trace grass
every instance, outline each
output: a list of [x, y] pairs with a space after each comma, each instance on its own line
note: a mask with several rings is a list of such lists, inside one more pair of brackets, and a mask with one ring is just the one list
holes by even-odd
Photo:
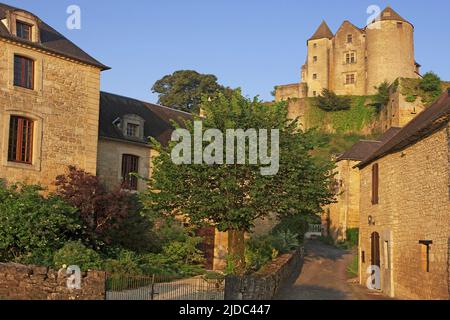
[[357, 254], [353, 259], [351, 263], [347, 268], [347, 274], [349, 278], [354, 278], [359, 276], [359, 258]]

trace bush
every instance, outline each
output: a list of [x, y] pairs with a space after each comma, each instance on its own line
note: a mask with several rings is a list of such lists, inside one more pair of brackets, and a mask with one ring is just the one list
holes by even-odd
[[299, 245], [298, 234], [296, 234], [289, 230], [284, 230], [286, 231], [281, 231], [272, 235], [271, 240], [271, 244], [276, 251], [280, 254], [283, 254], [291, 252], [297, 248], [299, 247]]
[[333, 92], [327, 89], [323, 89], [322, 94], [317, 97], [317, 106], [321, 109], [328, 112], [344, 110], [349, 110], [351, 107], [351, 99], [346, 96], [338, 96]]
[[310, 219], [308, 216], [302, 214], [282, 218], [280, 222], [276, 225], [272, 231], [273, 234], [275, 234], [288, 231], [292, 233], [297, 235], [297, 239], [299, 243], [303, 242], [304, 236], [307, 231], [308, 231]]
[[420, 82], [419, 87], [426, 92], [434, 93], [435, 95], [439, 95], [442, 93], [441, 80], [439, 76], [432, 72], [427, 72], [423, 77]]
[[271, 240], [273, 239], [268, 235], [253, 238], [246, 242], [245, 258], [246, 264], [246, 273], [255, 272], [262, 268], [266, 264], [270, 261], [277, 257], [279, 253], [276, 250], [272, 245]]
[[99, 254], [93, 250], [86, 247], [79, 241], [72, 241], [67, 243], [59, 250], [55, 254], [53, 258], [55, 267], [58, 268], [65, 266], [77, 265], [84, 271], [91, 269], [101, 270], [103, 266], [101, 258]]
[[131, 251], [118, 248], [120, 249], [114, 249], [110, 252], [111, 258], [107, 259], [104, 263], [104, 270], [111, 273], [118, 275], [139, 275], [143, 274], [141, 263], [142, 257]]
[[377, 92], [374, 97], [374, 104], [377, 108], [378, 112], [379, 111], [389, 103], [390, 97], [391, 84], [389, 82], [385, 81], [375, 88]]
[[67, 241], [79, 239], [82, 232], [82, 225], [76, 214], [77, 210], [63, 201], [58, 197], [52, 196], [46, 198], [41, 195], [42, 187], [35, 186], [16, 185], [8, 188], [0, 184], [0, 257], [4, 262], [12, 261], [27, 264], [36, 264], [49, 266], [53, 264], [53, 254], [62, 247]]
[[355, 229], [348, 229], [346, 232], [346, 236], [347, 240], [346, 241], [350, 247], [351, 248], [358, 246], [359, 242], [359, 229], [357, 228], [353, 228]]

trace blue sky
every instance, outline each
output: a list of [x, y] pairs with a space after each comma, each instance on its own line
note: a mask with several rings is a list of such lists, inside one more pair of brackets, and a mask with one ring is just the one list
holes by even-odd
[[[165, 75], [180, 69], [191, 69], [216, 75], [221, 83], [234, 88], [241, 87], [247, 96], [257, 95], [266, 100], [272, 99], [270, 93], [275, 85], [299, 82], [300, 68], [306, 57], [306, 42], [324, 18], [335, 32], [344, 20], [349, 20], [358, 26], [363, 27], [368, 18], [367, 9], [369, 5], [377, 5], [383, 9], [388, 3], [401, 15], [415, 25], [416, 60], [422, 64], [422, 72], [433, 70], [446, 80], [450, 80], [450, 47], [449, 22], [450, 2], [445, 0], [410, 1], [404, 0], [343, 0], [339, 1], [251, 0], [100, 0], [8, 0], [7, 4], [20, 7], [34, 13], [97, 59], [113, 69], [102, 74], [102, 90], [137, 98], [156, 103], [157, 96], [151, 93], [152, 84]], [[82, 20], [81, 30], [67, 30], [67, 7], [73, 3], [81, 8]]]

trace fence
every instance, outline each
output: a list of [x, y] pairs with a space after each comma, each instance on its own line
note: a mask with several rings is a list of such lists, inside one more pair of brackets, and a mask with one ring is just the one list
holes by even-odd
[[178, 277], [161, 275], [145, 276], [113, 275], [109, 275], [106, 281], [106, 299], [109, 300], [224, 300], [224, 294], [225, 280], [218, 278], [212, 279], [202, 276], [182, 279]]
[[323, 226], [319, 224], [310, 224], [309, 227], [308, 231], [305, 235], [305, 238], [309, 239], [317, 237], [320, 237], [322, 234]]

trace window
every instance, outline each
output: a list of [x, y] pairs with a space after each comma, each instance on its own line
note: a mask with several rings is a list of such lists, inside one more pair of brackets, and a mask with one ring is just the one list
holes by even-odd
[[17, 86], [29, 89], [34, 89], [34, 61], [31, 59], [17, 55], [14, 55], [14, 85]]
[[347, 84], [355, 84], [356, 81], [355, 74], [348, 74], [346, 75], [345, 84], [349, 85]]
[[346, 54], [346, 64], [352, 64], [356, 63], [356, 53], [354, 52], [349, 52], [347, 53]]
[[33, 135], [34, 124], [32, 120], [25, 118], [16, 116], [12, 116], [10, 120], [9, 137], [8, 161], [24, 163], [28, 164], [32, 164]]
[[365, 251], [362, 251], [361, 254], [361, 262], [364, 263], [366, 262], [365, 255]]
[[313, 57], [313, 61], [315, 64], [318, 60], [318, 57], [316, 56]]
[[315, 48], [317, 48], [317, 43], [314, 43], [313, 46]]
[[17, 21], [16, 24], [16, 33], [17, 37], [27, 40], [31, 41], [32, 39], [32, 26], [26, 23], [19, 21]]
[[126, 130], [127, 136], [132, 137], [139, 137], [139, 125], [132, 123], [127, 123], [127, 127]]
[[122, 179], [123, 187], [130, 190], [137, 190], [138, 180], [139, 179], [135, 176], [131, 175], [133, 173], [138, 173], [138, 171], [139, 157], [132, 155], [124, 154], [122, 157]]
[[403, 29], [403, 23], [401, 22], [397, 22], [397, 28], [401, 29], [402, 27]]
[[347, 37], [347, 43], [353, 43], [353, 35], [352, 34], [348, 34]]
[[375, 205], [379, 203], [379, 166], [378, 164], [374, 164], [372, 167], [372, 204]]
[[430, 271], [430, 260], [431, 246], [433, 242], [429, 240], [423, 240], [418, 242], [421, 244], [421, 266], [422, 270], [429, 273]]
[[313, 78], [315, 81], [318, 77], [316, 73], [314, 75], [313, 73]]

